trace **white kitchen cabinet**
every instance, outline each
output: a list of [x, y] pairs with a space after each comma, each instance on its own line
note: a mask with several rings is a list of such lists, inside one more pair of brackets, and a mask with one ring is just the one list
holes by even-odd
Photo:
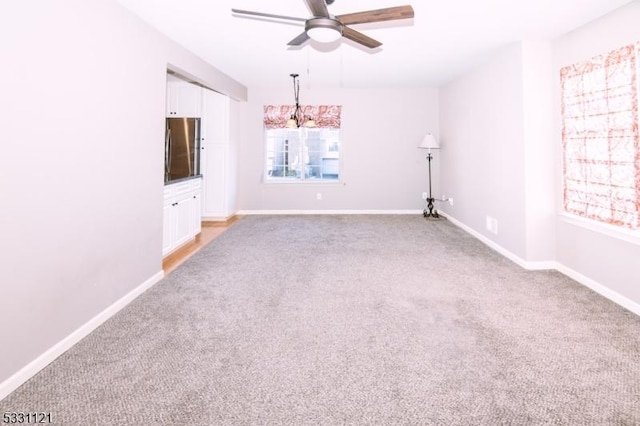
[[202, 216], [202, 192], [201, 179], [195, 179], [192, 184], [191, 201], [189, 205], [189, 233], [191, 236], [195, 236], [201, 232]]
[[190, 197], [186, 197], [175, 201], [173, 211], [174, 215], [173, 228], [174, 228], [172, 249], [178, 248], [188, 242], [192, 238], [191, 231], [191, 208], [192, 200]]
[[203, 142], [212, 143], [222, 143], [227, 144], [230, 140], [230, 104], [231, 100], [229, 97], [208, 89], [203, 89], [202, 98], [202, 111], [201, 134]]
[[202, 146], [202, 153], [203, 167], [201, 171], [204, 181], [203, 208], [202, 213], [203, 217], [213, 220], [217, 219], [222, 220], [233, 214], [228, 198], [227, 193], [228, 179], [227, 179], [229, 163], [228, 158], [229, 145], [223, 144], [219, 144], [207, 143]]
[[201, 172], [203, 176], [202, 217], [206, 220], [225, 220], [232, 216], [236, 210], [237, 145], [239, 130], [239, 103], [226, 96], [210, 90], [203, 89], [203, 101], [201, 131], [202, 140], [201, 161]]
[[201, 117], [202, 111], [202, 93], [203, 89], [199, 86], [168, 76], [167, 84], [166, 105], [166, 117]]
[[197, 178], [166, 185], [164, 189], [163, 230], [163, 245], [162, 254], [166, 256], [194, 238], [201, 230], [201, 178]]

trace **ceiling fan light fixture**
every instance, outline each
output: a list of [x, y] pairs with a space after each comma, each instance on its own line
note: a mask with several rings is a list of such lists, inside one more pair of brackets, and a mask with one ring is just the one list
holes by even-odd
[[334, 19], [328, 18], [317, 17], [307, 20], [305, 27], [305, 31], [310, 38], [321, 43], [328, 43], [336, 41], [342, 37], [342, 27], [341, 23]]

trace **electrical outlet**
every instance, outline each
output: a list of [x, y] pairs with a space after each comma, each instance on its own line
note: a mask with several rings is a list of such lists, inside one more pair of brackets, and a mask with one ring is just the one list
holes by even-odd
[[455, 205], [454, 204], [453, 198], [448, 198], [449, 205], [451, 206]]
[[317, 200], [321, 200], [322, 199], [322, 195], [321, 193], [317, 193]]
[[489, 216], [487, 216], [486, 219], [486, 227], [488, 231], [492, 233], [497, 235], [498, 233], [498, 224], [497, 219]]
[[422, 195], [422, 199], [425, 200], [428, 198], [428, 194], [425, 192], [423, 192]]

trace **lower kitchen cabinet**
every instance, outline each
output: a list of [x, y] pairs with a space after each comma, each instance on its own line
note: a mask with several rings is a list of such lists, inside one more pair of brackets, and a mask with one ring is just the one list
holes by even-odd
[[192, 239], [201, 232], [201, 195], [202, 187], [201, 178], [199, 177], [172, 184], [165, 185], [164, 190], [163, 227], [163, 246], [162, 255], [166, 256]]
[[232, 167], [233, 146], [226, 144], [219, 144], [204, 144], [202, 148], [202, 172], [204, 176], [202, 215], [205, 220], [226, 220], [235, 213], [235, 178], [233, 180]]

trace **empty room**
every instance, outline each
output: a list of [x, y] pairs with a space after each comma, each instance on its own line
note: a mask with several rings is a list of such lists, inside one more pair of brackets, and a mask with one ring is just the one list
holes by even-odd
[[533, 2], [498, 0], [434, 2], [403, 0], [184, 0], [107, 0], [34, 1], [5, 3], [0, 19], [3, 92], [0, 225], [0, 422], [84, 425], [362, 425], [625, 425], [640, 424], [640, 103], [640, 0], [564, 0]]

